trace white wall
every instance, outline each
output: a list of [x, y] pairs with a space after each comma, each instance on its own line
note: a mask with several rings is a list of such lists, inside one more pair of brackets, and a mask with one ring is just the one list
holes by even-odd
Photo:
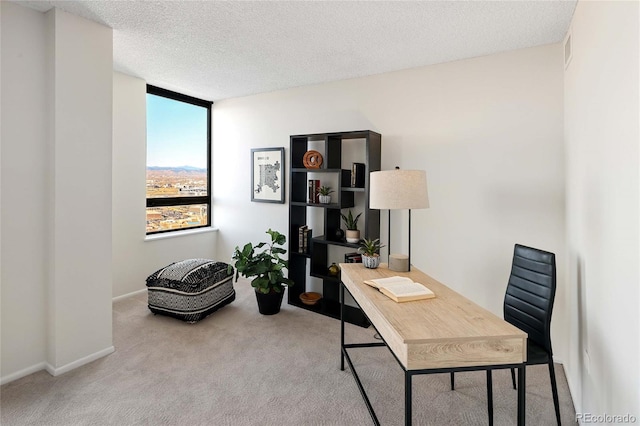
[[46, 120], [46, 23], [44, 14], [3, 1], [0, 5], [2, 38], [1, 53], [1, 163], [0, 170], [2, 186], [0, 190], [2, 264], [0, 269], [1, 279], [1, 377], [30, 368], [43, 369], [46, 353], [46, 264], [47, 254], [44, 237], [47, 231], [44, 212], [48, 209], [45, 203], [47, 183], [45, 145], [47, 135]]
[[113, 351], [111, 329], [111, 171], [112, 81], [112, 36], [110, 28], [55, 10], [45, 15], [9, 2], [2, 2], [2, 178], [2, 331], [1, 382], [6, 382], [46, 367], [53, 375], [62, 373]]
[[48, 219], [52, 250], [49, 254], [50, 273], [49, 292], [49, 363], [57, 371], [85, 357], [112, 350], [111, 309], [111, 209], [112, 91], [112, 29], [56, 9], [48, 11], [49, 39], [53, 46], [51, 67], [48, 71], [54, 86], [48, 88], [52, 109], [48, 111], [50, 115], [49, 166], [51, 170], [51, 203], [46, 214]]
[[120, 73], [113, 72], [113, 205], [113, 297], [122, 296], [145, 288], [145, 279], [156, 270], [172, 262], [189, 258], [207, 258], [216, 259], [216, 232], [196, 233], [184, 233], [178, 237], [146, 240], [145, 228], [146, 224], [145, 202], [146, 188], [146, 81]]
[[113, 218], [113, 296], [119, 296], [141, 289], [145, 279], [136, 276], [136, 272], [140, 266], [138, 262], [127, 262], [142, 250], [145, 236], [145, 167], [140, 165], [141, 159], [146, 158], [146, 84], [144, 80], [128, 76], [114, 71], [113, 79]]
[[571, 26], [573, 56], [565, 75], [565, 132], [567, 181], [568, 309], [570, 313], [569, 354], [567, 373], [577, 411], [598, 414], [633, 414], [640, 419], [640, 391], [639, 260], [639, 152], [639, 43], [639, 2], [579, 2]]
[[[264, 240], [264, 231], [270, 227], [285, 231], [288, 223], [287, 205], [250, 203], [250, 147], [286, 147], [288, 156], [289, 136], [294, 134], [371, 129], [382, 134], [382, 168], [424, 169], [427, 173], [431, 209], [412, 212], [412, 263], [500, 316], [515, 242], [556, 252], [559, 265], [557, 304], [564, 305], [564, 233], [563, 68], [561, 45], [555, 44], [444, 64], [221, 101], [214, 104], [214, 224], [220, 229], [218, 243], [220, 257], [229, 257], [236, 245]], [[554, 312], [553, 333], [557, 354], [562, 355], [566, 325], [563, 309]], [[402, 214], [394, 213], [393, 226], [398, 227]], [[394, 239], [394, 251], [408, 244]], [[383, 214], [382, 235], [386, 238], [386, 214]]]

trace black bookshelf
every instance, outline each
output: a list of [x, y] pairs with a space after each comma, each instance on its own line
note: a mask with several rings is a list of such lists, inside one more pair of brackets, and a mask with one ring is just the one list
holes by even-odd
[[[290, 137], [289, 224], [289, 276], [296, 284], [288, 289], [288, 303], [292, 305], [334, 318], [340, 318], [339, 277], [328, 275], [328, 267], [332, 262], [341, 263], [343, 259], [330, 259], [329, 246], [338, 246], [356, 249], [359, 245], [336, 240], [336, 231], [342, 228], [340, 213], [342, 209], [355, 208], [363, 213], [359, 223], [361, 232], [361, 238], [380, 238], [380, 211], [369, 209], [369, 172], [379, 171], [381, 166], [381, 135], [369, 130], [348, 132], [296, 135]], [[308, 203], [308, 176], [311, 172], [325, 174], [338, 182], [330, 204]], [[364, 187], [351, 187], [351, 170], [343, 168], [343, 148], [346, 143], [364, 143], [364, 158], [357, 158], [358, 162], [365, 164]], [[309, 209], [322, 209], [322, 229], [314, 230], [314, 237], [309, 241], [309, 253], [300, 253], [298, 233], [300, 227], [307, 224]], [[323, 298], [315, 305], [304, 305], [299, 298], [300, 294], [307, 291], [309, 277], [315, 277], [322, 280], [322, 290]], [[320, 151], [324, 157], [322, 167], [318, 169], [308, 169], [304, 167], [303, 160], [304, 155], [310, 148]], [[345, 305], [345, 321], [365, 327], [370, 324], [360, 309]], [[306, 274], [309, 263], [310, 274]]]

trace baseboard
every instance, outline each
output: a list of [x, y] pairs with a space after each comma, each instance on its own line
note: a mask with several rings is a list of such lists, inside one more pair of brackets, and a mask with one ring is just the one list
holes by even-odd
[[564, 363], [562, 359], [556, 356], [553, 356], [553, 360], [555, 364], [556, 363], [559, 364], [564, 365]]
[[45, 367], [48, 372], [53, 376], [57, 376], [65, 373], [81, 366], [89, 363], [112, 353], [115, 351], [115, 347], [111, 346], [100, 351], [77, 360], [58, 368], [53, 367], [48, 363], [46, 363]]
[[46, 369], [46, 363], [42, 362], [26, 368], [16, 372], [0, 378], [0, 385], [3, 385], [42, 370]]
[[119, 296], [113, 298], [112, 301], [114, 302], [128, 298], [147, 291], [147, 290], [148, 289], [145, 288], [129, 293]]

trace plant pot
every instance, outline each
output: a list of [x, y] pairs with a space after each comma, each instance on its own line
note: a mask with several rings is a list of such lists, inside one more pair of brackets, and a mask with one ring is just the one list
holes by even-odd
[[319, 202], [322, 204], [329, 204], [331, 201], [331, 195], [319, 195]]
[[259, 310], [260, 314], [266, 315], [270, 315], [277, 314], [280, 310], [284, 294], [284, 288], [280, 293], [274, 292], [269, 293], [265, 294], [258, 291], [255, 292]]
[[346, 238], [347, 242], [352, 243], [358, 243], [360, 240], [360, 231], [358, 230], [346, 230]]
[[362, 257], [362, 262], [363, 264], [366, 268], [375, 269], [379, 266], [380, 262], [380, 256], [370, 256], [363, 254]]

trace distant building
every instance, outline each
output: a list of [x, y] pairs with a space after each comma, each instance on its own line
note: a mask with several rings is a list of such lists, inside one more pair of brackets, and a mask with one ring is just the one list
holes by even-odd
[[201, 186], [193, 187], [189, 185], [180, 185], [179, 188], [180, 195], [199, 196], [205, 196], [207, 193], [207, 188]]
[[161, 220], [163, 217], [162, 213], [160, 211], [154, 210], [147, 210], [146, 215], [147, 222], [148, 221], [152, 221]]

